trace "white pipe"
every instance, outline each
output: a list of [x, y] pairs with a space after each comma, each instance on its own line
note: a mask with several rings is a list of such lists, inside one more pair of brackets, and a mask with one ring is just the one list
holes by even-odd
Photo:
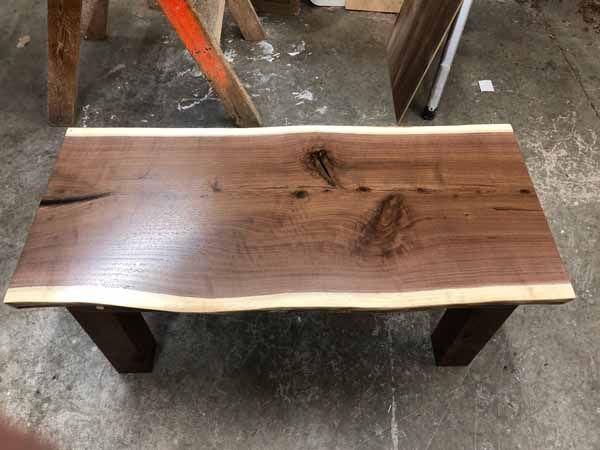
[[440, 65], [428, 103], [426, 108], [430, 114], [435, 113], [439, 105], [448, 77], [454, 59], [457, 51], [472, 4], [474, 0], [464, 0], [449, 38], [444, 53], [442, 61]]

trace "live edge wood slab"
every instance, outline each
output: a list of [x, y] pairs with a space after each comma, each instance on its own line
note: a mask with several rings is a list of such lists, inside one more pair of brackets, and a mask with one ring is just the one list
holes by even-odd
[[239, 311], [288, 309], [401, 310], [449, 308], [432, 336], [437, 364], [455, 365], [468, 364], [518, 304], [563, 303], [575, 298], [510, 125], [472, 126], [397, 128], [330, 127], [313, 126], [258, 129], [69, 129], [4, 302], [14, 306], [66, 306], [119, 371], [151, 371], [155, 343], [139, 311], [149, 310], [188, 313], [227, 313]]

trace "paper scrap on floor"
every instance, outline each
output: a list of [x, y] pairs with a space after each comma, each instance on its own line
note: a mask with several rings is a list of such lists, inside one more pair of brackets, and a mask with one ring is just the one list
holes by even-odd
[[479, 85], [481, 93], [482, 92], [494, 92], [494, 88], [491, 80], [479, 80]]

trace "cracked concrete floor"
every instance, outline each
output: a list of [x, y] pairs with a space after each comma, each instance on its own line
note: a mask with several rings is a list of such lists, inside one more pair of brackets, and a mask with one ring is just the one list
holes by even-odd
[[[148, 375], [117, 375], [70, 316], [60, 309], [18, 311], [0, 305], [0, 412], [25, 427], [47, 436], [61, 449], [238, 448], [285, 449], [600, 449], [600, 158], [598, 138], [600, 127], [600, 35], [582, 20], [575, 3], [538, 0], [533, 4], [508, 0], [476, 1], [435, 124], [509, 122], [514, 126], [561, 253], [573, 279], [579, 299], [562, 307], [537, 306], [518, 309], [469, 368], [436, 368], [433, 363], [428, 333], [439, 314], [422, 312], [402, 314], [258, 313], [215, 316], [148, 314], [148, 320], [161, 345], [154, 372]], [[268, 41], [260, 44], [244, 42], [228, 20], [223, 33], [223, 47], [269, 125], [297, 124], [394, 125], [384, 47], [394, 16], [304, 6], [299, 17], [264, 17]], [[161, 15], [144, 7], [143, 1], [112, 0], [109, 41], [83, 43], [78, 116], [79, 126], [230, 127], [231, 123]], [[6, 0], [0, 4], [0, 148], [0, 293], [4, 294], [65, 130], [47, 127], [45, 115], [45, 2], [34, 0]], [[476, 83], [481, 79], [492, 79], [497, 92], [480, 93]], [[32, 43], [20, 50], [15, 44], [22, 34], [30, 34]], [[423, 125], [417, 114], [411, 113], [409, 123]]]

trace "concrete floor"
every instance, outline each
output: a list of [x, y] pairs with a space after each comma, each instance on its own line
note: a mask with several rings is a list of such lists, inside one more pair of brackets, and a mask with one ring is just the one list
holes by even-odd
[[[148, 320], [161, 346], [153, 374], [119, 376], [74, 321], [61, 309], [19, 311], [0, 305], [0, 414], [51, 439], [60, 449], [164, 449], [181, 448], [266, 449], [600, 449], [600, 439], [600, 127], [600, 34], [583, 21], [574, 2], [543, 1], [479, 0], [474, 8], [435, 124], [513, 123], [560, 251], [571, 274], [579, 299], [562, 307], [537, 306], [518, 309], [469, 368], [435, 368], [428, 335], [439, 313], [375, 314], [295, 313], [256, 313], [215, 316], [148, 314]], [[298, 18], [264, 17], [269, 43], [245, 43], [227, 20], [222, 44], [268, 125], [301, 124], [394, 125], [384, 47], [394, 16], [304, 6]], [[145, 8], [143, 0], [112, 0], [109, 41], [83, 43], [78, 122], [80, 126], [228, 127], [233, 126], [160, 13]], [[0, 5], [0, 289], [4, 295], [65, 130], [47, 127], [45, 107], [45, 2], [38, 0], [4, 0]], [[496, 93], [479, 93], [479, 79], [492, 79]], [[31, 44], [20, 50], [14, 45], [20, 35], [31, 34]], [[419, 126], [424, 124], [413, 112], [408, 121]]]

